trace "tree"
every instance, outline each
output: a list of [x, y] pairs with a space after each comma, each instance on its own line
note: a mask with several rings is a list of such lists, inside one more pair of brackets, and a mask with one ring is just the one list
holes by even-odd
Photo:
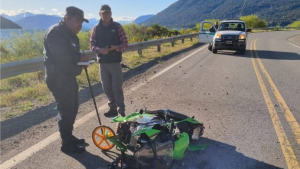
[[300, 27], [300, 20], [298, 21], [296, 21], [288, 25], [287, 27]]
[[256, 15], [250, 15], [246, 16], [243, 16], [239, 18], [245, 22], [247, 27], [250, 28], [262, 28], [267, 27], [267, 22], [265, 20], [261, 19], [258, 19], [260, 18]]

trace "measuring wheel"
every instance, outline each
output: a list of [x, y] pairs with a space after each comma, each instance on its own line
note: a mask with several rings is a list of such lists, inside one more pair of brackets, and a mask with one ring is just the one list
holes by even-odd
[[95, 128], [92, 135], [93, 141], [95, 145], [99, 148], [103, 150], [109, 150], [115, 146], [115, 144], [111, 142], [107, 139], [107, 137], [111, 137], [115, 136], [115, 135], [114, 131], [110, 128], [106, 126], [98, 126], [100, 127]]
[[100, 126], [96, 127], [93, 132], [92, 135], [93, 141], [95, 145], [99, 148], [103, 150], [109, 150], [115, 146], [115, 144], [108, 140], [109, 137], [114, 137], [115, 135], [114, 131], [109, 127], [105, 126], [102, 125], [101, 122], [98, 110], [93, 92], [89, 77], [88, 73], [87, 68], [86, 66], [82, 67], [84, 68], [87, 78], [89, 84], [90, 90], [94, 104], [96, 112]]

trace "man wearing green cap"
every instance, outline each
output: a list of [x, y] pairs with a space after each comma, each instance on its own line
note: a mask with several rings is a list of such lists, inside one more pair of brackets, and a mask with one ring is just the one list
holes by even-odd
[[80, 75], [82, 70], [82, 66], [78, 66], [76, 62], [84, 61], [88, 61], [89, 57], [80, 51], [79, 40], [76, 34], [81, 30], [83, 21], [88, 22], [84, 17], [83, 11], [75, 7], [66, 7], [66, 14], [63, 20], [48, 29], [44, 38], [44, 55], [46, 75], [45, 78], [46, 84], [53, 95], [57, 104], [58, 116], [58, 125], [62, 143], [61, 151], [68, 153], [72, 152], [77, 153], [81, 153], [85, 151], [84, 147], [80, 145], [85, 143], [85, 139], [79, 139], [72, 134], [73, 128], [79, 105], [78, 88], [78, 84], [76, 80], [76, 76]]
[[118, 23], [113, 21], [112, 16], [111, 8], [107, 5], [102, 5], [99, 14], [101, 18], [99, 24], [94, 27], [91, 34], [90, 43], [90, 49], [97, 54], [100, 67], [100, 73], [102, 84], [103, 89], [109, 101], [109, 111], [103, 115], [107, 117], [114, 117], [118, 115], [125, 116], [125, 111], [124, 96], [122, 86], [123, 82], [122, 73], [122, 68], [120, 63], [122, 60], [122, 53], [128, 46], [127, 38], [124, 31], [123, 27]]

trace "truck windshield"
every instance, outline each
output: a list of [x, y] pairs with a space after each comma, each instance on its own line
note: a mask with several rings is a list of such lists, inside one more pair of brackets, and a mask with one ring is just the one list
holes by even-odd
[[221, 23], [218, 30], [221, 31], [232, 30], [230, 31], [234, 30], [241, 31], [245, 31], [245, 24], [241, 22], [224, 22], [222, 23]]

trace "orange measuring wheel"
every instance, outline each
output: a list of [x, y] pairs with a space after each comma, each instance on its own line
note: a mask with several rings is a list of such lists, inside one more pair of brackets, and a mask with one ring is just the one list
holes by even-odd
[[[103, 150], [109, 150], [114, 147], [115, 144], [109, 141], [107, 138], [108, 137], [112, 137], [116, 135], [115, 134], [114, 131], [110, 128], [106, 126], [100, 126], [96, 128], [95, 128], [92, 135], [93, 141], [95, 145], [99, 148]], [[106, 137], [105, 133], [107, 132], [107, 137]]]

